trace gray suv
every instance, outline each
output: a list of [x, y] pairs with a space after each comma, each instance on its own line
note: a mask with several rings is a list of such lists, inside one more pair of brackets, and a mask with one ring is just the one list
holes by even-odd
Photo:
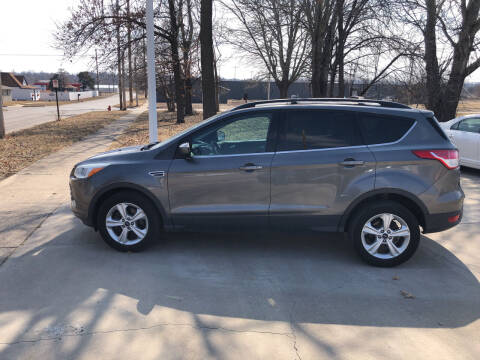
[[464, 196], [459, 179], [458, 152], [440, 127], [432, 112], [415, 109], [393, 102], [352, 99], [292, 99], [248, 103], [208, 119], [164, 142], [115, 150], [92, 157], [76, 165], [70, 174], [71, 209], [84, 223], [97, 229], [108, 244], [121, 251], [136, 251], [157, 240], [164, 231], [213, 230], [231, 231], [250, 229], [306, 230], [348, 233], [357, 252], [368, 263], [379, 266], [393, 266], [410, 259], [419, 245], [420, 233], [438, 232], [452, 227], [461, 221]]

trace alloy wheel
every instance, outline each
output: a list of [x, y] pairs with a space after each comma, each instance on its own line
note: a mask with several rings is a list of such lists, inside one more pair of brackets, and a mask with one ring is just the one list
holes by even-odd
[[407, 248], [410, 241], [410, 230], [405, 220], [397, 215], [389, 213], [381, 213], [370, 218], [364, 225], [362, 229], [361, 238], [362, 244], [365, 250], [371, 255], [380, 259], [391, 259], [396, 257], [403, 253]]
[[148, 218], [144, 210], [137, 205], [130, 203], [126, 203], [122, 202], [115, 205], [108, 211], [105, 221], [107, 232], [113, 240], [123, 245], [134, 245], [142, 241], [148, 233]]

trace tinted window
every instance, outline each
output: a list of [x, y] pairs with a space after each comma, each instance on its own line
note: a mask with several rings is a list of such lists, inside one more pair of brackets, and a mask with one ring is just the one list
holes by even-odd
[[461, 121], [458, 126], [458, 130], [462, 131], [478, 133], [480, 132], [480, 118], [470, 118]]
[[362, 133], [367, 144], [377, 144], [393, 142], [399, 140], [410, 128], [414, 124], [414, 119], [386, 116], [381, 116], [373, 114], [359, 114]]
[[231, 121], [227, 121], [217, 126], [207, 128], [198, 132], [192, 136], [192, 151], [194, 155], [206, 155], [210, 156], [236, 154], [257, 153], [266, 152], [267, 138], [272, 115], [269, 113], [262, 112], [241, 117]]
[[306, 110], [299, 110], [287, 112], [285, 128], [279, 143], [279, 151], [302, 150], [342, 147], [360, 145], [361, 141], [355, 126], [355, 118], [354, 113], [330, 111]]

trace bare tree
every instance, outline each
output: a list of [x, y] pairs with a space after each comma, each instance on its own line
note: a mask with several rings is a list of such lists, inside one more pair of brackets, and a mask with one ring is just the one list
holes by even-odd
[[302, 5], [302, 11], [305, 17], [303, 25], [306, 29], [310, 39], [311, 49], [311, 69], [312, 73], [311, 77], [312, 97], [318, 97], [326, 96], [328, 81], [328, 73], [332, 55], [333, 39], [335, 27], [334, 8], [335, 0], [326, 0], [322, 1], [312, 0], [303, 0]]
[[[110, 6], [105, 6], [104, 0], [79, 0], [77, 7], [72, 9], [70, 19], [58, 25], [58, 30], [55, 34], [58, 46], [64, 51], [67, 57], [71, 57], [84, 53], [93, 47], [101, 46], [101, 59], [108, 63], [116, 63], [119, 68], [120, 95], [125, 82], [122, 73], [121, 58], [122, 53], [128, 50], [129, 44], [132, 48], [143, 47], [146, 26], [145, 17], [145, 2], [140, 0], [129, 0], [129, 11], [122, 11], [126, 3], [122, 0], [122, 4], [117, 0]], [[173, 72], [177, 71], [176, 81], [182, 83], [178, 86], [179, 94], [175, 100], [181, 103], [185, 99], [182, 95], [184, 87], [180, 64], [180, 57], [174, 55], [179, 53], [178, 32], [178, 24], [176, 0], [168, 1], [161, 1], [155, 9], [154, 30], [156, 42], [170, 43], [172, 51], [169, 57]], [[131, 37], [128, 42], [128, 32], [123, 34], [122, 29], [130, 27]], [[179, 122], [183, 122], [184, 112], [183, 110], [177, 114]], [[125, 96], [121, 95], [124, 108], [126, 101]], [[113, 40], [117, 36], [117, 42], [115, 47]], [[178, 109], [183, 109], [183, 105], [179, 104]], [[117, 60], [113, 60], [116, 53]]]
[[222, 1], [224, 7], [229, 10], [239, 22], [239, 26], [235, 25], [230, 28], [230, 42], [244, 53], [263, 64], [268, 74], [272, 77], [280, 91], [280, 97], [286, 98], [288, 94], [288, 87], [305, 72], [309, 53], [308, 46], [308, 36], [302, 24], [303, 15], [299, 1], [293, 0], [234, 0], [230, 2]]
[[416, 30], [418, 35], [422, 37], [424, 45], [423, 55], [426, 74], [426, 92], [427, 96], [426, 107], [434, 112], [440, 121], [446, 121], [456, 116], [456, 110], [459, 102], [465, 79], [480, 67], [480, 57], [476, 57], [476, 53], [479, 49], [479, 40], [478, 33], [480, 29], [480, 0], [440, 0], [401, 0], [399, 4], [397, 14], [406, 14], [399, 19], [411, 26], [412, 32]]

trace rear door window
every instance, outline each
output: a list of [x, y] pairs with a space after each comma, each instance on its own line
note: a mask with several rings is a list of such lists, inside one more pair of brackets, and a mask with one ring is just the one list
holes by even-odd
[[478, 133], [480, 132], [480, 118], [469, 118], [464, 120], [463, 120], [458, 123], [458, 130], [461, 131], [469, 132]]
[[333, 148], [354, 146], [363, 144], [356, 128], [355, 117], [354, 112], [322, 110], [294, 110], [286, 112], [286, 117], [279, 141], [278, 148], [279, 151], [289, 151]]
[[370, 145], [373, 144], [378, 144], [394, 142], [400, 139], [411, 128], [414, 123], [414, 119], [391, 116], [385, 116], [373, 114], [367, 114], [359, 113], [359, 122], [365, 142]]

